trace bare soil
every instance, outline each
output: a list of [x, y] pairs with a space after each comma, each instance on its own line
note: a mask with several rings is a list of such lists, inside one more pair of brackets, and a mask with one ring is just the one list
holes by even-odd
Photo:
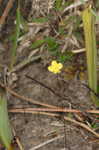
[[[98, 150], [98, 144], [92, 142], [91, 143], [89, 139], [93, 138], [93, 136], [83, 129], [69, 122], [64, 121], [62, 118], [62, 114], [60, 114], [61, 118], [50, 117], [42, 115], [36, 114], [28, 114], [24, 112], [24, 114], [13, 113], [15, 114], [10, 113], [10, 117], [12, 126], [14, 127], [18, 137], [19, 137], [25, 150], [29, 150], [34, 147], [50, 139], [54, 138], [58, 136], [63, 136], [63, 137], [56, 140], [38, 148], [36, 149], [44, 150], [48, 149], [49, 150], [64, 150], [77, 150], [75, 149], [82, 150], [92, 150], [96, 149]], [[84, 86], [82, 86], [81, 82], [76, 80], [67, 81], [67, 83], [63, 81], [56, 76], [51, 73], [49, 73], [47, 69], [42, 63], [42, 61], [41, 61], [31, 64], [19, 72], [18, 73], [18, 77], [19, 79], [17, 83], [17, 88], [15, 89], [20, 95], [24, 95], [26, 97], [32, 98], [32, 99], [40, 102], [63, 107], [69, 107], [70, 104], [75, 108], [83, 110], [87, 108], [87, 109], [92, 107], [89, 96], [88, 91]], [[68, 100], [64, 99], [58, 97], [52, 93], [47, 89], [25, 77], [27, 74], [32, 77], [43, 83], [59, 93], [63, 96], [64, 95], [67, 99]], [[31, 104], [31, 105], [24, 101], [24, 102], [12, 96], [9, 102], [11, 106], [12, 103], [14, 108], [15, 107], [22, 107], [20, 108], [29, 107], [37, 107], [35, 106]], [[94, 149], [94, 145], [96, 146]]]

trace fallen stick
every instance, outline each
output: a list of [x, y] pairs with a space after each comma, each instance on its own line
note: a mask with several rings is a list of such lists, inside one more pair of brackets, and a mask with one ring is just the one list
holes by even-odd
[[36, 150], [43, 147], [44, 146], [57, 140], [61, 138], [65, 138], [64, 137], [63, 135], [60, 135], [56, 137], [48, 140], [42, 143], [41, 143], [38, 145], [30, 149], [31, 150]]
[[[76, 125], [81, 127], [92, 133], [92, 134], [98, 138], [99, 138], [99, 134], [97, 133], [88, 126], [87, 125], [83, 123], [70, 118], [71, 117], [67, 117], [63, 116], [65, 120], [73, 123], [76, 124]], [[19, 111], [20, 110], [15, 111], [16, 114], [16, 112], [18, 113], [22, 113], [26, 112], [24, 113], [36, 114], [40, 114], [50, 116], [56, 117], [60, 117], [60, 115], [59, 114], [44, 112], [30, 111], [22, 109]], [[11, 112], [10, 109], [9, 112]], [[14, 110], [12, 111], [14, 112]]]
[[[2, 88], [6, 88], [6, 91], [7, 89], [9, 93], [18, 98], [22, 100], [24, 100], [31, 103], [38, 105], [45, 106], [43, 107], [47, 107], [49, 108], [24, 108], [24, 110], [27, 109], [29, 112], [29, 110], [32, 111], [30, 110], [36, 111], [40, 111], [55, 112], [67, 112], [78, 113], [82, 113], [83, 112], [88, 113], [99, 114], [99, 110], [88, 110], [80, 111], [82, 110], [73, 109], [63, 108], [52, 105], [47, 104], [40, 102], [39, 102], [36, 100], [30, 99], [32, 98], [27, 98], [23, 96], [20, 95], [12, 90], [8, 87], [7, 87], [2, 83], [0, 83], [0, 85]], [[13, 109], [9, 110], [13, 112]], [[18, 110], [22, 110], [20, 109], [18, 108]], [[15, 109], [14, 110], [15, 112]], [[17, 109], [16, 110], [17, 112]]]
[[[24, 111], [32, 111], [45, 112], [49, 112], [62, 113], [88, 113], [95, 114], [99, 114], [99, 110], [85, 110], [83, 111], [76, 109], [62, 108], [58, 107], [56, 108], [24, 108]], [[14, 111], [18, 112], [17, 111], [21, 112], [22, 108], [13, 108], [9, 110], [11, 111], [9, 112], [16, 112]]]
[[16, 97], [22, 100], [29, 102], [33, 104], [42, 106], [50, 108], [57, 108], [57, 106], [47, 104], [40, 102], [36, 100], [34, 100], [30, 98], [25, 97], [20, 95], [8, 87], [7, 87], [2, 83], [0, 83], [0, 86], [5, 89], [11, 94]]

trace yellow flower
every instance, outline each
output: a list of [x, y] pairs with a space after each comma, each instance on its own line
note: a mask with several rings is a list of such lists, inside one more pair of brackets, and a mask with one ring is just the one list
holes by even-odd
[[53, 60], [51, 64], [48, 68], [49, 71], [54, 73], [55, 74], [60, 73], [62, 68], [63, 68], [63, 65], [61, 63], [57, 63], [57, 61]]

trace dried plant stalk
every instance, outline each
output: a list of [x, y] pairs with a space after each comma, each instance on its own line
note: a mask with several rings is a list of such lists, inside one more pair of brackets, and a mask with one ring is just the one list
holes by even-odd
[[[97, 68], [96, 70], [97, 64], [97, 54], [96, 41], [95, 26], [94, 27], [95, 20], [95, 16], [93, 16], [92, 12], [90, 7], [88, 8], [87, 8], [83, 11], [82, 16], [83, 20], [83, 24], [85, 37], [85, 41], [86, 53], [87, 61], [88, 77], [89, 86], [96, 94], [97, 92]], [[99, 106], [99, 101], [93, 93], [91, 93], [91, 97], [94, 103], [94, 104]]]

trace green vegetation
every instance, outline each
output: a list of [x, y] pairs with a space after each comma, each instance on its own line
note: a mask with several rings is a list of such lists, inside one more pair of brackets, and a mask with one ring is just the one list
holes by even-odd
[[39, 48], [40, 47], [45, 43], [45, 39], [40, 39], [42, 40], [38, 40], [32, 43], [30, 47], [30, 48], [35, 49]]
[[51, 55], [56, 57], [56, 58], [59, 62], [64, 63], [66, 61], [67, 61], [71, 60], [74, 54], [71, 52], [67, 52], [69, 51], [62, 53], [61, 54], [60, 45], [57, 40], [53, 37], [45, 37], [44, 39], [38, 40], [31, 44], [30, 48], [34, 49], [39, 48], [44, 44], [45, 44], [45, 48], [49, 51]]
[[61, 10], [62, 8], [62, 0], [55, 0], [55, 6], [56, 10]]
[[[84, 10], [82, 16], [83, 14], [83, 23], [84, 27], [85, 39], [86, 53], [87, 61], [88, 77], [89, 87], [93, 90], [94, 90], [95, 93], [97, 93], [97, 55], [96, 40], [95, 28], [94, 24], [95, 22], [95, 18], [92, 13], [90, 8], [88, 8]], [[99, 99], [97, 99], [95, 95], [92, 92], [91, 95], [93, 102], [97, 105], [99, 105]]]
[[12, 137], [13, 138], [11, 129], [8, 115], [7, 106], [7, 99], [3, 96], [1, 97], [0, 95], [0, 141], [2, 141], [3, 145], [9, 150], [10, 150], [10, 145], [12, 141]]
[[39, 23], [45, 23], [49, 20], [48, 19], [47, 17], [41, 17], [37, 18], [31, 20], [34, 22]]
[[10, 69], [13, 69], [13, 67], [16, 61], [16, 51], [18, 43], [18, 39], [20, 34], [20, 27], [21, 23], [20, 18], [20, 9], [18, 6], [16, 14], [16, 24], [15, 35], [13, 37], [13, 45], [11, 51], [11, 58]]

